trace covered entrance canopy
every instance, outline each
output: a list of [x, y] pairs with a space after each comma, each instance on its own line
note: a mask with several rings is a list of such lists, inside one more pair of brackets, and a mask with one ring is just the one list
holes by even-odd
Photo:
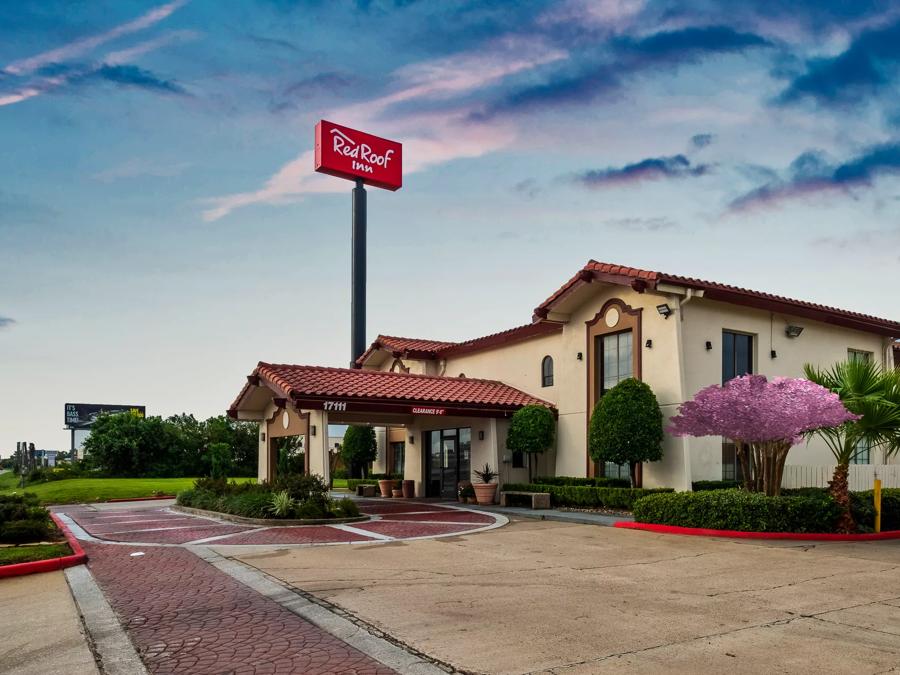
[[[486, 462], [496, 468], [502, 460], [500, 450], [504, 447], [508, 417], [525, 405], [536, 404], [556, 410], [551, 404], [498, 381], [412, 374], [370, 370], [279, 364], [259, 362], [227, 413], [236, 419], [255, 420], [260, 423], [260, 479], [272, 479], [270, 438], [290, 432], [306, 436], [307, 469], [329, 479], [327, 424], [364, 424], [407, 428], [410, 446], [405, 455], [404, 477], [417, 481], [417, 495], [431, 492], [432, 473], [449, 476], [447, 464], [460, 465], [460, 438], [468, 436], [471, 440], [470, 466], [476, 467]], [[456, 443], [445, 443], [452, 433], [438, 434], [433, 458], [431, 444], [433, 430], [458, 430]]]

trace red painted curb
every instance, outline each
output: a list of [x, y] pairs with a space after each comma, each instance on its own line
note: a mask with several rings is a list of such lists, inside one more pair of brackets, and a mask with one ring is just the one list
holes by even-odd
[[146, 497], [126, 498], [115, 498], [104, 500], [104, 503], [131, 502], [134, 501], [145, 501], [169, 499], [175, 499], [177, 495], [161, 495], [157, 496]]
[[767, 532], [752, 532], [694, 528], [647, 523], [640, 523], [628, 521], [618, 521], [613, 526], [619, 528], [640, 530], [658, 533], [698, 536], [769, 540], [830, 541], [870, 541], [900, 539], [900, 530], [858, 534]]
[[51, 517], [66, 537], [68, 543], [73, 552], [72, 555], [43, 560], [0, 566], [0, 578], [12, 577], [36, 573], [60, 570], [87, 562], [87, 556], [77, 540], [68, 528], [57, 515], [51, 513]]

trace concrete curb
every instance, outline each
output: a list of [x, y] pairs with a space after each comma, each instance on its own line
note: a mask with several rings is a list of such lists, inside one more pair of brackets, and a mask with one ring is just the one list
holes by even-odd
[[117, 503], [128, 502], [151, 501], [158, 500], [175, 499], [177, 495], [156, 495], [158, 496], [126, 498], [113, 498], [104, 500], [99, 503]]
[[273, 519], [253, 518], [177, 505], [172, 505], [169, 510], [240, 524], [274, 527], [321, 525], [332, 525], [370, 521], [370, 516], [362, 516], [346, 518], [320, 519]]
[[81, 617], [89, 640], [89, 647], [93, 653], [99, 669], [105, 675], [146, 675], [147, 671], [138, 654], [111, 607], [86, 566], [68, 568], [64, 573]]
[[694, 528], [647, 523], [622, 521], [615, 523], [614, 528], [631, 529], [665, 534], [763, 540], [815, 541], [879, 541], [900, 539], [900, 530], [888, 531], [877, 533], [847, 534], [827, 533], [756, 532], [721, 530], [701, 528]]
[[377, 661], [401, 673], [413, 675], [442, 675], [457, 672], [452, 666], [434, 661], [425, 655], [390, 641], [372, 632], [365, 626], [351, 620], [314, 601], [290, 587], [250, 566], [232, 559], [226, 558], [207, 548], [190, 547], [194, 553], [221, 571], [260, 594], [273, 600], [283, 607]]
[[67, 526], [56, 514], [51, 513], [51, 518], [63, 533], [72, 551], [71, 555], [37, 561], [26, 562], [0, 566], [0, 578], [6, 578], [44, 572], [59, 570], [83, 564], [87, 561], [87, 556], [79, 543]]

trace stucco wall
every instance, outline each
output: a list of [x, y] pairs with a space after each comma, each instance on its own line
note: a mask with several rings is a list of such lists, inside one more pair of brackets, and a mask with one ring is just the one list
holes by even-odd
[[[691, 397], [702, 388], [711, 384], [722, 384], [722, 331], [726, 330], [753, 335], [753, 372], [768, 376], [803, 377], [803, 365], [808, 362], [823, 368], [848, 358], [848, 348], [872, 352], [877, 363], [882, 361], [885, 343], [882, 337], [814, 321], [703, 299], [694, 299], [683, 308], [684, 316], [683, 328], [687, 398]], [[693, 480], [721, 479], [721, 438], [699, 438], [691, 439]], [[817, 438], [808, 443], [793, 447], [788, 456], [788, 464], [831, 465], [833, 459], [825, 444]], [[798, 338], [787, 338], [784, 328], [789, 324], [803, 326], [803, 332]], [[711, 342], [712, 350], [706, 350], [706, 341]], [[774, 349], [777, 355], [773, 360], [769, 352]]]

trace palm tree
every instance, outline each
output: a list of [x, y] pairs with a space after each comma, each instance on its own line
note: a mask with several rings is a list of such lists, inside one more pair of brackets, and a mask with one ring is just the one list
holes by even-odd
[[843, 511], [838, 523], [838, 532], [851, 532], [856, 528], [851, 514], [848, 481], [849, 465], [859, 452], [867, 448], [882, 448], [886, 459], [900, 451], [900, 370], [885, 370], [869, 361], [861, 360], [851, 360], [834, 365], [831, 369], [821, 370], [807, 363], [804, 367], [806, 378], [836, 393], [849, 411], [860, 416], [857, 420], [835, 427], [822, 429], [812, 432], [822, 437], [835, 457], [836, 465], [832, 480], [829, 485], [831, 495]]

